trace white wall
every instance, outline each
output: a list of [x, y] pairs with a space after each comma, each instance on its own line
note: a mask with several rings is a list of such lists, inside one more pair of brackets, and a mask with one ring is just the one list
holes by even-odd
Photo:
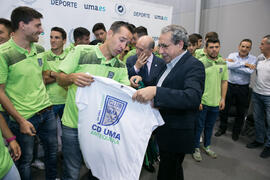
[[[225, 57], [232, 52], [237, 51], [237, 47], [240, 41], [244, 38], [250, 38], [253, 42], [253, 47], [251, 53], [257, 56], [260, 54], [259, 46], [261, 39], [264, 35], [270, 34], [270, 0], [202, 0], [202, 8], [200, 32], [203, 35], [210, 31], [215, 31], [219, 34], [222, 46], [221, 51], [221, 55]], [[196, 0], [173, 0], [169, 1], [159, 0], [149, 0], [147, 1], [169, 5], [173, 6], [173, 16], [172, 23], [177, 24], [184, 26], [189, 33], [193, 33], [195, 28], [194, 21], [195, 23], [195, 4]]]
[[184, 26], [189, 33], [193, 33], [194, 32], [195, 12], [194, 14], [195, 8], [195, 4], [196, 0], [166, 0], [168, 1], [162, 0], [144, 0], [144, 1], [171, 6], [173, 7], [173, 11], [172, 22], [174, 24], [178, 24]]
[[237, 47], [240, 41], [245, 38], [250, 38], [253, 42], [253, 47], [251, 53], [257, 56], [260, 54], [259, 45], [261, 40], [264, 35], [270, 34], [270, 20], [269, 22], [270, 14], [270, 0], [254, 0], [252, 1], [230, 5], [208, 9], [202, 10], [201, 33], [204, 34], [210, 31], [214, 31], [218, 32], [222, 47], [221, 49], [221, 53], [225, 58], [230, 52], [237, 51]]
[[[259, 44], [263, 36], [270, 33], [270, 0], [202, 0], [202, 7], [200, 33], [203, 35], [210, 31], [215, 31], [219, 33], [222, 47], [221, 50], [221, 54], [225, 57], [231, 52], [237, 51], [237, 47], [240, 41], [244, 38], [250, 38], [253, 42], [253, 48], [251, 52], [256, 56], [260, 53], [259, 48]], [[172, 23], [184, 26], [190, 34], [194, 32], [195, 26], [195, 10], [196, 0], [142, 0], [148, 2], [167, 5], [173, 7], [173, 12]], [[2, 17], [9, 16], [7, 12], [12, 11], [4, 5], [11, 2], [5, 0], [0, 0], [0, 11], [6, 15]], [[13, 0], [22, 3], [30, 0]], [[136, 0], [120, 0], [123, 1], [136, 1]], [[45, 0], [49, 2], [51, 0]]]
[[[50, 30], [53, 26], [58, 26], [63, 28], [67, 33], [67, 46], [71, 42], [73, 42], [73, 30], [77, 27], [81, 26], [91, 30], [94, 24], [98, 22], [103, 22], [107, 29], [111, 26], [111, 23], [117, 20], [122, 20], [131, 22], [137, 26], [142, 25], [149, 29], [148, 32], [157, 40], [160, 33], [160, 29], [165, 26], [171, 24], [172, 20], [172, 7], [136, 0], [126, 2], [122, 0], [100, 0], [83, 0], [74, 1], [76, 5], [67, 5], [69, 1], [43, 0], [0, 0], [0, 16], [9, 19], [13, 9], [18, 6], [28, 6], [38, 10], [45, 17], [41, 20], [44, 31], [41, 35], [38, 43], [47, 49], [50, 48], [49, 38]], [[120, 13], [119, 9], [123, 10]], [[92, 35], [91, 39], [92, 41], [93, 34]]]
[[178, 24], [182, 26], [187, 30], [189, 34], [192, 34], [195, 30], [195, 14], [192, 10], [192, 12], [177, 13], [173, 13], [172, 19], [172, 23], [174, 24]]

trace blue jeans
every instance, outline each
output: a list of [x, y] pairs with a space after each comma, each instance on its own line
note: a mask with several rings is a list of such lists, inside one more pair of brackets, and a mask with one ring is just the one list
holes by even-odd
[[[253, 111], [253, 115], [255, 124], [256, 140], [257, 142], [264, 143], [265, 141], [265, 135], [267, 138], [265, 145], [266, 147], [270, 147], [270, 96], [266, 96], [258, 94], [254, 92], [252, 94]], [[265, 117], [268, 124], [268, 128], [266, 128], [266, 126]]]
[[62, 128], [62, 143], [63, 163], [63, 173], [62, 180], [78, 180], [79, 178], [80, 169], [82, 164], [82, 156], [79, 143], [78, 136], [78, 129], [76, 128], [71, 128], [63, 125]]
[[3, 116], [7, 123], [8, 123], [10, 119], [9, 118], [9, 114], [8, 113], [4, 111], [0, 111], [0, 114]]
[[2, 179], [3, 180], [21, 180], [20, 175], [14, 163], [13, 165], [8, 172]]
[[65, 105], [66, 104], [60, 104], [58, 105], [53, 105], [53, 110], [55, 114], [55, 117], [57, 117], [57, 114], [61, 120], [63, 113], [63, 112]]
[[[57, 129], [56, 122], [54, 114], [52, 109], [47, 109], [41, 113], [37, 113], [32, 117], [28, 121], [32, 123], [35, 128], [43, 146], [45, 155], [45, 164], [46, 180], [51, 180], [51, 179], [55, 180], [57, 173], [57, 135], [56, 137]], [[22, 180], [32, 180], [31, 173], [31, 164], [33, 157], [34, 138], [35, 137], [20, 133], [20, 128], [18, 123], [14, 121], [10, 121], [9, 124], [10, 128], [17, 137], [17, 140], [21, 148], [22, 154], [20, 158], [16, 163], [21, 176]]]
[[62, 125], [61, 121], [65, 105], [66, 104], [61, 104], [57, 105], [53, 105], [53, 109], [55, 116], [57, 120], [57, 131], [59, 151], [61, 151], [62, 147], [62, 143], [61, 139], [62, 133]]
[[203, 109], [200, 113], [199, 120], [196, 126], [195, 144], [195, 148], [199, 148], [200, 142], [200, 137], [203, 130], [204, 130], [204, 147], [206, 147], [210, 145], [211, 143], [211, 139], [214, 126], [217, 118], [219, 114], [219, 107], [214, 107], [203, 105]]

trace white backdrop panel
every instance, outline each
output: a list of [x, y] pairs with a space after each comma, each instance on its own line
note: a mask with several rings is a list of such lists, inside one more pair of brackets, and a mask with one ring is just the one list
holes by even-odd
[[91, 41], [94, 37], [91, 31], [94, 24], [98, 22], [103, 22], [108, 30], [113, 21], [120, 20], [127, 21], [137, 26], [145, 26], [148, 30], [148, 32], [156, 41], [160, 33], [161, 28], [172, 23], [172, 12], [173, 8], [170, 6], [161, 5], [153, 3], [149, 3], [142, 1], [111, 0], [75, 0], [71, 1], [59, 0], [0, 0], [0, 17], [10, 19], [10, 15], [13, 9], [19, 6], [28, 6], [37, 10], [43, 14], [42, 24], [43, 26], [44, 32], [40, 37], [39, 44], [43, 45], [47, 49], [50, 47], [49, 40], [50, 29], [56, 25], [65, 29], [68, 35], [67, 45], [68, 44], [73, 41], [73, 29], [80, 26], [87, 28], [91, 33]]

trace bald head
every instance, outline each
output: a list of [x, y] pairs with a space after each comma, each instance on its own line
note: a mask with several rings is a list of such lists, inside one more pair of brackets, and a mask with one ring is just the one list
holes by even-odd
[[143, 36], [139, 38], [137, 43], [141, 43], [142, 45], [142, 43], [147, 45], [148, 49], [154, 49], [155, 43], [152, 37], [150, 36]]
[[152, 54], [155, 44], [155, 43], [152, 37], [148, 36], [143, 36], [139, 38], [136, 44], [136, 52], [137, 56], [140, 56], [141, 53], [143, 53], [148, 56], [150, 56]]

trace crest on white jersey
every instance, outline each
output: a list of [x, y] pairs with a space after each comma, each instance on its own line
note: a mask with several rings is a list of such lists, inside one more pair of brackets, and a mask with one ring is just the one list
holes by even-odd
[[125, 110], [128, 103], [126, 102], [111, 96], [107, 95], [105, 99], [105, 102], [103, 107], [102, 114], [98, 123], [99, 124], [105, 126], [109, 126], [117, 124], [121, 118]]

